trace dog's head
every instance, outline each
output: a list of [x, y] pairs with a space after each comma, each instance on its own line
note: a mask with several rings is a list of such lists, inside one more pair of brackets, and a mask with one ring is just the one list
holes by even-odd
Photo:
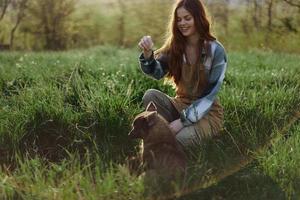
[[129, 137], [134, 138], [144, 139], [148, 136], [149, 130], [156, 122], [158, 117], [157, 108], [155, 104], [151, 101], [148, 105], [145, 111], [141, 113], [134, 119], [133, 123], [133, 127], [129, 134], [128, 133]]

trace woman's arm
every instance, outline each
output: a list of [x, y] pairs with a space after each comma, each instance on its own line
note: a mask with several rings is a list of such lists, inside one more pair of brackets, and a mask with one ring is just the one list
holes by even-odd
[[227, 57], [224, 49], [222, 45], [216, 42], [212, 44], [215, 45], [215, 50], [213, 54], [213, 57], [211, 69], [209, 76], [208, 82], [208, 86], [201, 97], [197, 100], [192, 103], [189, 107], [183, 110], [180, 114], [180, 118], [183, 125], [183, 126], [187, 126], [192, 124], [196, 122], [202, 118], [208, 112], [216, 97], [220, 89], [224, 79], [227, 66]]
[[140, 66], [143, 72], [148, 75], [158, 80], [162, 78], [167, 74], [168, 70], [168, 59], [166, 55], [163, 54], [159, 55], [155, 60], [153, 50], [150, 58], [147, 59], [145, 58], [143, 53], [140, 54], [139, 59]]
[[155, 58], [154, 57], [154, 53], [152, 49], [154, 45], [151, 36], [143, 36], [138, 44], [138, 45], [143, 52], [140, 54], [139, 59], [140, 66], [143, 72], [152, 77], [158, 80], [162, 78], [167, 73], [168, 69], [168, 63], [166, 55], [161, 54]]

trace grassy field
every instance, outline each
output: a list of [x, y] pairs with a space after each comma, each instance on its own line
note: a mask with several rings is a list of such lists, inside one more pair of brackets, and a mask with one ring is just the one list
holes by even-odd
[[[5, 52], [0, 54], [0, 93], [0, 199], [144, 199], [143, 179], [129, 174], [124, 164], [127, 156], [135, 154], [138, 150], [138, 141], [131, 141], [127, 136], [134, 116], [142, 111], [141, 100], [144, 92], [150, 88], [155, 88], [174, 96], [174, 92], [171, 86], [147, 77], [139, 70], [137, 61], [138, 51], [130, 49], [122, 49], [110, 46], [103, 46], [84, 50], [75, 50], [64, 52], [47, 52], [39, 53]], [[188, 184], [194, 189], [179, 199], [300, 199], [300, 167], [300, 124], [295, 116], [296, 111], [300, 111], [300, 82], [299, 55], [284, 54], [255, 50], [245, 52], [228, 52], [229, 66], [219, 98], [225, 110], [225, 127], [220, 138], [212, 141], [206, 141], [202, 146], [193, 148], [189, 153], [189, 175]], [[241, 170], [220, 181], [216, 176], [231, 170], [241, 165]], [[212, 181], [212, 185], [203, 186], [206, 181]], [[242, 165], [243, 160], [247, 165]]]

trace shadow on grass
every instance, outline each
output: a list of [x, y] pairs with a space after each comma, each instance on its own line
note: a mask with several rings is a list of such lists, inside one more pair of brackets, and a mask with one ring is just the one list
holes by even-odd
[[[125, 156], [134, 150], [134, 145], [127, 142], [128, 139], [126, 130], [121, 130], [123, 127], [113, 127], [109, 129], [104, 127], [100, 121], [94, 118], [82, 116], [82, 119], [75, 124], [65, 122], [61, 119], [48, 116], [47, 113], [41, 113], [37, 112], [34, 121], [29, 122], [26, 124], [25, 133], [19, 141], [17, 151], [21, 156], [26, 155], [26, 157], [33, 157], [37, 156], [51, 162], [59, 162], [65, 158], [69, 158], [69, 154], [75, 153], [84, 159], [87, 152], [92, 156], [96, 156], [96, 154], [102, 158], [104, 162], [110, 163], [111, 162], [119, 162], [124, 160]], [[110, 134], [114, 130], [120, 134], [119, 138]], [[124, 141], [121, 145], [120, 140]]]
[[[258, 140], [252, 138], [253, 144], [251, 145], [242, 145], [246, 138], [234, 137], [242, 135], [235, 135], [234, 130], [212, 140], [210, 139], [198, 145], [193, 146], [186, 151], [189, 156], [189, 172], [187, 185], [181, 193], [182, 197], [181, 199], [285, 199], [286, 195], [274, 181], [272, 178], [255, 169], [255, 160], [256, 154], [266, 150], [277, 137], [271, 136], [271, 133], [275, 131], [279, 131], [280, 135], [283, 136], [287, 135], [288, 130], [297, 122], [300, 116], [295, 113], [288, 121], [281, 125], [280, 130], [276, 130], [277, 126], [269, 127], [268, 131], [262, 132]], [[260, 129], [256, 127], [254, 132], [246, 137], [252, 137], [260, 134]], [[261, 130], [265, 130], [265, 126], [269, 126], [269, 123], [260, 124]], [[264, 143], [260, 143], [262, 139], [266, 139]], [[268, 121], [265, 119], [261, 121]]]
[[213, 199], [217, 200], [226, 199], [240, 199], [247, 200], [268, 199], [272, 199], [281, 200], [286, 199], [285, 194], [277, 184], [268, 176], [264, 175], [261, 171], [257, 169], [253, 165], [247, 167], [235, 174], [228, 177], [217, 184], [207, 189], [201, 190], [195, 192], [181, 197], [179, 200], [208, 200]]
[[65, 124], [53, 120], [49, 120], [40, 124], [33, 126], [33, 124], [29, 123], [27, 132], [22, 138], [19, 143], [19, 148], [22, 154], [26, 153], [29, 157], [33, 157], [37, 155], [42, 157], [52, 162], [58, 161], [62, 159], [67, 156], [66, 151], [74, 142], [74, 138], [71, 134], [71, 132]]

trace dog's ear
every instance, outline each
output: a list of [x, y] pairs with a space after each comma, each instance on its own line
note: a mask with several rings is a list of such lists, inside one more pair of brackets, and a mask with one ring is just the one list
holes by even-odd
[[157, 108], [154, 102], [153, 101], [149, 101], [151, 102], [147, 105], [146, 111], [157, 111]]
[[147, 123], [147, 119], [143, 116], [140, 117], [134, 120], [133, 124], [133, 128], [132, 129], [129, 133], [128, 136], [133, 139], [139, 138], [141, 139], [143, 138], [143, 134], [145, 126]]
[[157, 111], [154, 111], [150, 113], [146, 118], [147, 123], [148, 127], [153, 126], [155, 123], [155, 121], [157, 117]]

